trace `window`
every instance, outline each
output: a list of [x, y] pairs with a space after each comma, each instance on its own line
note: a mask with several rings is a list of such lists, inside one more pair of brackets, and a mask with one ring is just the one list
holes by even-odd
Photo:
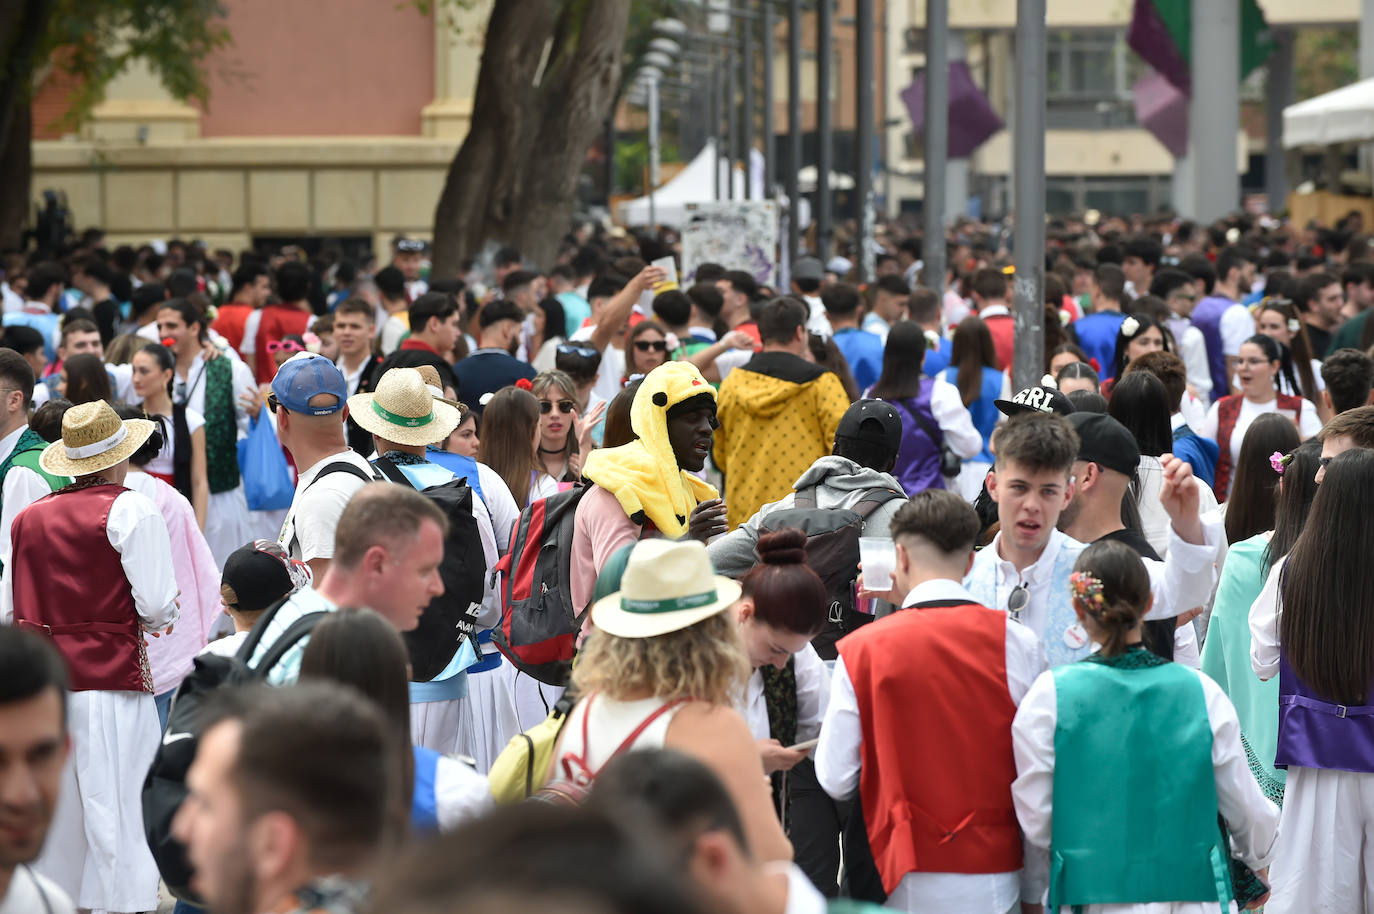
[[1144, 72], [1144, 64], [1126, 47], [1124, 30], [1056, 30], [1049, 33], [1047, 53], [1047, 94], [1050, 102], [1129, 99], [1132, 83]]

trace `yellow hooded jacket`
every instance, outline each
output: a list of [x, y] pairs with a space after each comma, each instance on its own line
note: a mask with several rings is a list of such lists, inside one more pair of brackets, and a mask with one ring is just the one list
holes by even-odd
[[691, 511], [699, 502], [715, 498], [718, 494], [715, 488], [679, 468], [667, 433], [667, 411], [679, 403], [704, 395], [716, 400], [716, 392], [692, 364], [685, 362], [668, 362], [650, 372], [642, 383], [631, 406], [631, 425], [638, 439], [620, 447], [595, 449], [588, 455], [583, 471], [585, 477], [613, 494], [631, 520], [641, 513], [667, 538], [674, 539], [686, 534]]
[[850, 402], [841, 382], [834, 373], [788, 352], [762, 352], [727, 375], [719, 391], [718, 414], [721, 426], [714, 439], [714, 461], [725, 477], [727, 517], [730, 530], [745, 522], [764, 505], [778, 500], [791, 493], [793, 483], [819, 458], [831, 453], [836, 429]]

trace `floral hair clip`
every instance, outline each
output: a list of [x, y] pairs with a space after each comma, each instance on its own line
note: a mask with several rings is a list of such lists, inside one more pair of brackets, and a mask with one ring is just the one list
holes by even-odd
[[1295, 334], [1299, 332], [1301, 326], [1299, 321], [1293, 317], [1287, 320], [1287, 327], [1290, 333]]
[[1073, 572], [1070, 576], [1070, 582], [1074, 597], [1084, 610], [1094, 615], [1100, 614], [1105, 607], [1104, 585], [1102, 581], [1089, 572]]
[[526, 378], [520, 378], [515, 382], [515, 386], [523, 390], [528, 391], [532, 390], [532, 382]]
[[1275, 473], [1281, 476], [1283, 475], [1287, 466], [1292, 462], [1293, 458], [1292, 454], [1285, 455], [1281, 452], [1275, 451], [1269, 458], [1270, 464]]
[[308, 331], [301, 335], [305, 345], [306, 351], [316, 354], [320, 353], [322, 348], [322, 342], [319, 336]]
[[1138, 320], [1133, 316], [1127, 316], [1120, 326], [1120, 331], [1121, 335], [1129, 337], [1134, 336], [1139, 329], [1140, 325]]

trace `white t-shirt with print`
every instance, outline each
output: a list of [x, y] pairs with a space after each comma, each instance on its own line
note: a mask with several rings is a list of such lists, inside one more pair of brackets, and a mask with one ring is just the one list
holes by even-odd
[[335, 462], [346, 462], [355, 465], [370, 478], [375, 478], [376, 473], [364, 457], [349, 449], [324, 458], [300, 474], [294, 497], [279, 536], [279, 542], [292, 558], [308, 562], [317, 559], [329, 559], [333, 557], [335, 532], [341, 515], [348, 502], [365, 484], [364, 480], [353, 473], [342, 471], [333, 472], [322, 478], [318, 484], [311, 485], [322, 469]]

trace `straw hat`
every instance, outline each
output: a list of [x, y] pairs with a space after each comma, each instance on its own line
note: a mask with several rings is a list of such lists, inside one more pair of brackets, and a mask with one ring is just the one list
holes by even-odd
[[394, 368], [383, 374], [375, 392], [354, 394], [348, 401], [350, 415], [361, 428], [383, 439], [403, 445], [416, 446], [435, 444], [444, 440], [459, 425], [460, 413], [457, 408], [435, 398], [418, 370], [411, 368]]
[[714, 574], [706, 547], [699, 542], [655, 539], [638, 542], [631, 552], [622, 577], [620, 590], [595, 602], [591, 610], [593, 624], [609, 634], [624, 638], [648, 638], [684, 629], [724, 610], [739, 598], [742, 589], [736, 581]]
[[155, 429], [155, 423], [145, 419], [122, 420], [108, 402], [102, 400], [73, 406], [62, 417], [62, 439], [49, 445], [40, 455], [39, 464], [45, 472], [59, 476], [79, 476], [93, 474], [115, 466], [127, 459], [147, 441]]
[[437, 400], [463, 410], [461, 405], [458, 401], [444, 397], [443, 384], [437, 369], [432, 365], [417, 365], [415, 370], [419, 372], [432, 396]]

